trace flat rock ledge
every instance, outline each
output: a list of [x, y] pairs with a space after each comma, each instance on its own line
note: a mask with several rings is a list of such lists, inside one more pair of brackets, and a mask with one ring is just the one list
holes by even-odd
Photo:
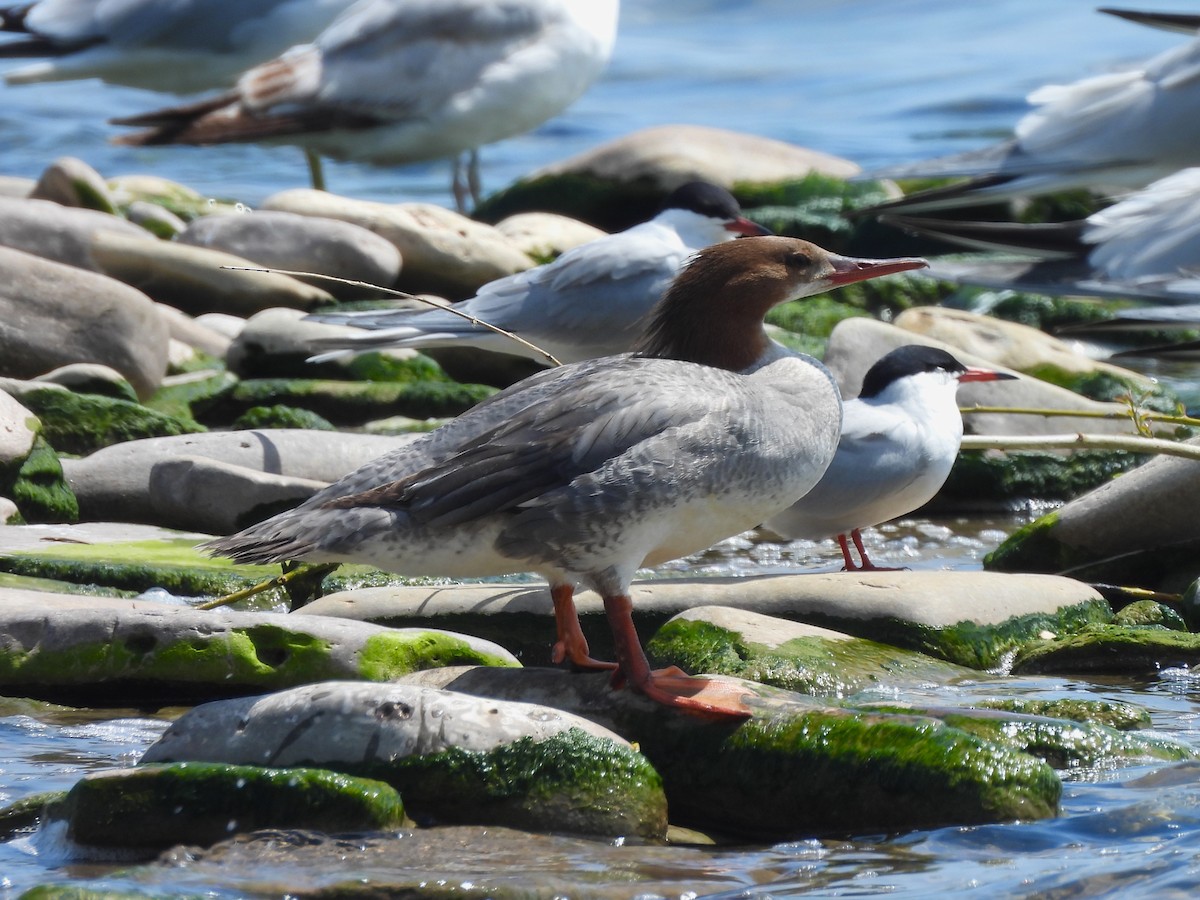
[[427, 824], [448, 822], [507, 825], [537, 830], [663, 838], [666, 832], [666, 803], [658, 773], [629, 744], [611, 732], [579, 716], [521, 702], [500, 701], [413, 685], [377, 685], [352, 682], [327, 682], [258, 697], [221, 701], [198, 706], [176, 721], [144, 755], [142, 763], [188, 760], [216, 763], [319, 767], [384, 781], [399, 790], [411, 816]]
[[[823, 626], [858, 637], [925, 653], [974, 669], [994, 667], [1006, 652], [1046, 631], [1057, 633], [1111, 620], [1111, 609], [1097, 591], [1086, 584], [1058, 576], [965, 572], [822, 573], [744, 578], [656, 580], [634, 584], [634, 610], [639, 629], [654, 631], [674, 615], [696, 606], [733, 606], [761, 614]], [[305, 614], [351, 618], [395, 626], [410, 626], [435, 619], [440, 626], [488, 637], [536, 665], [545, 661], [552, 634], [552, 605], [547, 588], [540, 585], [453, 585], [436, 587], [380, 587], [330, 594], [302, 608]], [[610, 652], [611, 644], [600, 597], [584, 591], [576, 599], [586, 635], [598, 653]]]
[[9, 694], [49, 700], [132, 706], [147, 702], [176, 703], [241, 695], [340, 678], [382, 682], [423, 667], [457, 664], [520, 665], [504, 648], [480, 639], [432, 628], [398, 629], [322, 617], [239, 612], [224, 610], [203, 611], [152, 602], [135, 602], [125, 607], [92, 604], [82, 596], [73, 607], [63, 600], [53, 605], [16, 598], [0, 606], [0, 689]]

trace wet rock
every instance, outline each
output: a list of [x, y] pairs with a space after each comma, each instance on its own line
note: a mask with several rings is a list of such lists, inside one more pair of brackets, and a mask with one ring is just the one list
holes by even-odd
[[0, 320], [6, 324], [0, 331], [0, 375], [21, 378], [33, 377], [68, 363], [89, 362], [106, 364], [124, 375], [142, 398], [151, 394], [166, 372], [168, 333], [154, 305], [145, 295], [115, 280], [0, 246]]
[[687, 125], [666, 125], [639, 130], [581, 154], [543, 168], [482, 203], [475, 216], [491, 222], [519, 212], [538, 210], [558, 213], [589, 222], [608, 231], [621, 230], [653, 216], [663, 198], [677, 187], [691, 180], [709, 181], [733, 190], [735, 185], [772, 183], [800, 179], [815, 171], [839, 178], [849, 178], [861, 171], [856, 164], [827, 154], [759, 136], [703, 126]]
[[[851, 635], [925, 653], [971, 668], [993, 667], [1005, 652], [1045, 630], [1069, 632], [1094, 622], [1109, 622], [1112, 610], [1094, 588], [1068, 578], [959, 571], [830, 573], [740, 578], [673, 579], [634, 582], [634, 618], [642, 632], [653, 632], [674, 615], [699, 606], [727, 606], [832, 629]], [[435, 620], [449, 627], [488, 636], [535, 663], [545, 660], [552, 633], [550, 592], [543, 586], [492, 584], [369, 588], [322, 597], [304, 608], [305, 614], [341, 616], [395, 625]], [[611, 653], [611, 641], [599, 596], [583, 591], [575, 599], [593, 652]]]
[[893, 689], [919, 683], [944, 683], [971, 675], [972, 670], [916, 653], [818, 627], [732, 607], [702, 606], [678, 614], [660, 628], [646, 650], [659, 663], [679, 666], [686, 671], [730, 675], [818, 697], [841, 699], [884, 684]]
[[[145, 702], [167, 704], [228, 697], [340, 679], [387, 681], [418, 669], [446, 665], [519, 666], [512, 654], [490, 642], [437, 629], [394, 629], [320, 617], [181, 608], [146, 601], [130, 609], [92, 607], [83, 596], [76, 607], [6, 602], [0, 613], [4, 640], [0, 650], [0, 685], [6, 694], [40, 699], [82, 701], [100, 705], [130, 706]], [[282, 759], [272, 759], [272, 765], [293, 764]], [[245, 762], [267, 763], [262, 756]]]
[[245, 316], [263, 309], [280, 306], [307, 309], [333, 300], [329, 293], [284, 275], [258, 271], [242, 271], [256, 266], [254, 262], [226, 253], [164, 241], [145, 242], [110, 233], [94, 235], [90, 250], [97, 267], [106, 274], [139, 289], [151, 297], [193, 315], [216, 311]]
[[549, 262], [568, 250], [607, 235], [602, 230], [573, 218], [546, 212], [526, 212], [510, 216], [496, 223], [496, 230], [529, 256], [540, 263]]
[[534, 266], [534, 261], [493, 228], [438, 206], [422, 203], [390, 204], [339, 197], [322, 191], [294, 189], [273, 195], [263, 203], [265, 209], [340, 220], [368, 229], [390, 242], [398, 249], [403, 260], [403, 269], [399, 287], [412, 292], [427, 291], [459, 299], [472, 295], [482, 284]]
[[418, 674], [404, 680], [499, 699], [520, 699], [586, 715], [635, 741], [662, 776], [673, 820], [685, 825], [742, 836], [779, 840], [817, 833], [862, 833], [970, 823], [1042, 818], [1055, 814], [1061, 786], [1050, 766], [1032, 756], [986, 741], [927, 716], [870, 712], [832, 707], [801, 695], [726, 676], [713, 676], [742, 689], [752, 717], [740, 724], [714, 723], [692, 716], [666, 714], [661, 706], [631, 691], [610, 689], [605, 675], [580, 675], [544, 669], [484, 672], [448, 670]]
[[1165, 591], [1182, 591], [1196, 576], [1195, 556], [1200, 547], [1200, 533], [1194, 511], [1200, 500], [1200, 484], [1195, 461], [1162, 455], [1080, 497], [1017, 531], [985, 558], [985, 567], [1000, 571], [1050, 572], [1072, 569], [1080, 578]]
[[404, 806], [398, 793], [384, 782], [311, 768], [265, 768], [253, 765], [227, 765], [180, 763], [94, 772], [85, 776], [70, 789], [64, 800], [48, 810], [48, 819], [65, 819], [69, 839], [84, 846], [138, 850], [151, 854], [177, 844], [208, 846], [239, 833], [271, 828], [312, 829], [330, 834], [387, 829], [404, 824]]
[[43, 382], [65, 388], [78, 393], [93, 394], [133, 402], [138, 400], [136, 392], [125, 377], [109, 366], [91, 363], [74, 363], [55, 369], [31, 380], [33, 384]]
[[102, 271], [92, 256], [93, 239], [100, 234], [116, 234], [133, 241], [154, 242], [155, 238], [143, 229], [114, 215], [93, 210], [70, 208], [44, 200], [30, 199], [15, 199], [0, 197], [0, 247], [22, 251], [49, 260], [78, 268]]
[[[367, 229], [349, 222], [272, 210], [248, 211], [241, 213], [205, 216], [194, 221], [178, 238], [178, 242], [233, 254], [269, 268], [322, 274], [389, 287], [396, 283], [401, 269], [401, 255], [392, 243]], [[317, 279], [314, 284], [336, 297], [347, 298], [365, 295], [364, 289]]]
[[1152, 676], [1167, 668], [1180, 666], [1191, 667], [1200, 664], [1200, 635], [1157, 628], [1110, 626], [1092, 626], [1074, 634], [1058, 635], [1048, 640], [1033, 642], [1021, 648], [1013, 662], [1012, 671], [1014, 675], [1068, 673], [1074, 675], [1112, 674], [1117, 675]]
[[57, 452], [65, 454], [87, 454], [108, 446], [128, 441], [163, 436], [179, 435], [201, 431], [203, 427], [191, 422], [173, 418], [131, 401], [97, 394], [75, 392], [57, 384], [0, 379], [0, 389], [16, 397], [40, 418], [45, 438]]
[[326, 482], [271, 474], [198, 456], [178, 456], [165, 459], [153, 465], [149, 473], [148, 502], [155, 512], [153, 523], [164, 527], [196, 530], [216, 534], [228, 534], [299, 504], [325, 486]]
[[247, 379], [235, 386], [227, 401], [227, 407], [237, 415], [255, 406], [285, 405], [312, 411], [337, 425], [352, 426], [396, 415], [412, 418], [443, 418], [458, 415], [495, 393], [495, 389], [484, 385], [458, 383], [444, 377], [439, 379], [402, 382], [381, 382], [288, 378]]
[[660, 780], [648, 763], [617, 736], [583, 718], [530, 704], [478, 699], [465, 694], [407, 685], [370, 685], [332, 682], [259, 697], [205, 704], [182, 716], [143, 757], [142, 763], [180, 760], [281, 765], [307, 764], [383, 780], [399, 790], [409, 811], [418, 821], [490, 823], [540, 830], [663, 838], [666, 827], [666, 807]]
[[73, 157], [60, 157], [42, 172], [30, 196], [35, 199], [47, 200], [68, 207], [91, 209], [110, 214], [116, 214], [116, 204], [103, 177], [90, 166], [81, 160]]
[[1114, 701], [1082, 700], [1069, 698], [1045, 699], [1022, 697], [1009, 697], [976, 703], [979, 707], [1077, 722], [1101, 724], [1117, 730], [1125, 731], [1150, 728], [1153, 722], [1149, 711], [1133, 704]]
[[384, 453], [413, 439], [408, 436], [382, 436], [280, 429], [239, 432], [217, 432], [131, 441], [106, 448], [81, 459], [65, 460], [64, 472], [79, 501], [81, 515], [86, 519], [154, 523], [156, 513], [149, 497], [149, 482], [155, 464], [181, 455], [198, 456], [286, 477], [331, 482]]
[[[939, 347], [953, 354], [966, 365], [1008, 370], [963, 348], [869, 318], [849, 318], [839, 323], [832, 332], [824, 359], [846, 396], [857, 396], [866, 370], [883, 355], [899, 346], [917, 344]], [[1020, 377], [1013, 381], [972, 383], [961, 386], [957, 394], [960, 407], [966, 409], [976, 405], [1124, 413], [1126, 407], [1118, 404], [1093, 401], [1060, 387], [1029, 377]], [[1006, 414], [964, 414], [964, 430], [968, 434], [1025, 435], [1075, 433], [1081, 430], [1081, 421], [1086, 421], [1086, 431], [1097, 433], [1131, 433], [1129, 420], [1087, 419]]]
[[1113, 624], [1118, 626], [1163, 628], [1176, 631], [1188, 631], [1187, 624], [1180, 613], [1162, 603], [1147, 599], [1133, 602], [1119, 610], [1114, 617]]

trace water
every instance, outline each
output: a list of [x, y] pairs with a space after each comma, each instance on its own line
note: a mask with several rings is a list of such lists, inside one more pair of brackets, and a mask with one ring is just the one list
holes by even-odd
[[[852, 159], [866, 169], [975, 147], [1003, 136], [1024, 109], [1024, 94], [1045, 83], [1101, 73], [1159, 52], [1183, 39], [1095, 14], [1093, 0], [992, 0], [986, 3], [939, 3], [914, 0], [625, 0], [615, 59], [606, 77], [566, 114], [533, 134], [484, 149], [484, 186], [494, 190], [539, 167], [643, 127], [676, 122], [720, 126], [798, 143]], [[921, 896], [953, 891], [982, 896], [1186, 896], [1200, 884], [1200, 775], [1190, 766], [1068, 771], [1062, 817], [1049, 821], [706, 851], [705, 872], [722, 872], [724, 897]], [[69, 152], [106, 174], [152, 173], [183, 182], [208, 195], [256, 203], [278, 190], [306, 183], [300, 153], [290, 148], [129, 149], [110, 146], [107, 118], [153, 109], [165, 99], [146, 92], [83, 83], [0, 89], [0, 174], [35, 177], [51, 159]], [[134, 763], [167, 722], [131, 711], [70, 711], [18, 700], [0, 701], [0, 803], [71, 784], [85, 772]], [[1087, 696], [1140, 703], [1152, 710], [1155, 728], [1200, 747], [1200, 680], [1186, 671], [1166, 670], [1148, 682], [998, 678], [929, 690], [926, 699], [941, 703], [1004, 695]], [[887, 527], [869, 538], [869, 551], [882, 562], [922, 568], [978, 568], [980, 557], [1022, 518], [918, 520]], [[687, 563], [688, 571], [715, 574], [836, 569], [839, 557], [833, 543], [781, 545], [738, 538]], [[330, 189], [346, 195], [383, 200], [423, 199], [450, 205], [448, 165], [433, 164], [389, 170], [333, 163], [328, 170]], [[34, 883], [92, 878], [113, 869], [113, 863], [65, 861], [53, 841], [24, 839], [0, 846], [0, 898], [14, 897]], [[661, 869], [681, 897], [690, 889], [683, 863]], [[1160, 0], [1154, 8], [1190, 10], [1183, 0]], [[1173, 374], [1182, 383], [1196, 380], [1187, 371]], [[570, 859], [565, 865], [591, 866], [589, 859]]]

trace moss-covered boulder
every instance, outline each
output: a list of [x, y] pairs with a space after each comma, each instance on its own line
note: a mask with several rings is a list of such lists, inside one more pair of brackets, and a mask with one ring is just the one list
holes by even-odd
[[1048, 640], [1033, 642], [1021, 648], [1013, 662], [1013, 674], [1102, 674], [1151, 676], [1169, 667], [1191, 667], [1200, 664], [1200, 635], [1169, 630], [1164, 628], [1124, 627], [1112, 625], [1087, 628], [1075, 634], [1062, 635]]
[[487, 641], [434, 629], [398, 630], [327, 618], [218, 610], [205, 611], [140, 601], [125, 608], [112, 604], [97, 607], [81, 597], [76, 604], [9, 603], [0, 612], [0, 690], [9, 695], [110, 706], [177, 703], [234, 696], [336, 679], [387, 680], [423, 668], [450, 665], [519, 666], [512, 654]]
[[467, 385], [447, 380], [393, 383], [330, 381], [303, 379], [254, 379], [240, 382], [227, 399], [228, 407], [239, 414], [252, 407], [282, 405], [310, 410], [338, 425], [353, 425], [394, 415], [402, 415], [414, 418], [441, 417], [458, 415], [496, 391], [484, 385]]
[[34, 833], [46, 817], [46, 810], [64, 799], [67, 792], [63, 790], [41, 792], [29, 795], [0, 808], [0, 842], [7, 842], [20, 835]]
[[135, 402], [100, 395], [77, 393], [57, 387], [38, 388], [21, 391], [21, 402], [40, 418], [47, 441], [60, 453], [85, 455], [106, 446], [136, 439], [193, 433], [206, 430], [193, 421], [180, 419], [161, 413]]
[[1011, 509], [1027, 503], [1066, 502], [1106, 483], [1116, 476], [1135, 468], [1146, 460], [1145, 456], [1124, 451], [1082, 450], [1066, 454], [1040, 451], [1012, 451], [1001, 453], [990, 451], [964, 450], [959, 454], [945, 483], [930, 506], [931, 510]]
[[843, 698], [873, 687], [895, 689], [905, 684], [942, 683], [972, 675], [972, 670], [911, 651], [820, 628], [730, 607], [706, 606], [686, 611], [668, 621], [649, 642], [647, 652], [659, 663], [679, 666], [686, 671], [730, 675], [818, 697]]
[[298, 428], [329, 431], [336, 429], [327, 419], [310, 410], [284, 405], [252, 407], [240, 415], [230, 426], [234, 429], [278, 428]]
[[1177, 631], [1188, 631], [1188, 627], [1183, 615], [1165, 604], [1153, 600], [1146, 599], [1135, 601], [1119, 610], [1114, 617], [1113, 624], [1118, 626], [1164, 628]]
[[145, 755], [142, 762], [193, 760], [236, 763], [268, 759], [271, 765], [312, 765], [387, 781], [401, 791], [410, 814], [419, 821], [505, 824], [530, 830], [642, 836], [662, 839], [666, 829], [666, 807], [660, 778], [644, 757], [611, 732], [576, 716], [529, 704], [484, 700], [463, 694], [407, 685], [368, 685], [342, 682], [321, 684], [262, 697], [205, 704], [180, 717]]
[[975, 704], [981, 708], [999, 710], [1027, 715], [1040, 716], [1077, 722], [1100, 724], [1122, 731], [1149, 728], [1153, 722], [1147, 709], [1133, 704], [1107, 700], [1075, 699], [1071, 698], [1043, 699], [1023, 697], [1008, 697], [982, 701]]
[[266, 768], [250, 765], [178, 763], [97, 772], [87, 775], [72, 787], [62, 802], [49, 809], [50, 817], [65, 819], [69, 838], [86, 846], [144, 850], [148, 855], [177, 844], [210, 845], [239, 833], [269, 828], [318, 830], [328, 833], [377, 830], [404, 824], [404, 807], [400, 795], [388, 783], [313, 768]]
[[190, 373], [168, 377], [153, 395], [144, 402], [146, 407], [176, 419], [208, 422], [207, 414], [209, 410], [219, 406], [222, 400], [231, 393], [238, 381], [236, 376], [221, 368], [214, 369], [206, 367]]

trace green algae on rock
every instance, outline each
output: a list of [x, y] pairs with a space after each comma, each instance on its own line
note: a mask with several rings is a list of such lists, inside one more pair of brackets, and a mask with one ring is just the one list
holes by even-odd
[[276, 768], [186, 762], [154, 765], [88, 774], [71, 788], [63, 802], [52, 810], [52, 816], [66, 819], [70, 839], [88, 846], [132, 848], [153, 851], [178, 844], [210, 845], [235, 834], [267, 828], [307, 828], [332, 833], [393, 828], [404, 823], [404, 808], [399, 793], [383, 782], [318, 769]]
[[79, 519], [78, 502], [66, 480], [57, 453], [40, 433], [41, 423], [34, 420], [37, 432], [30, 451], [22, 460], [14, 460], [12, 465], [0, 467], [0, 496], [8, 497], [14, 502], [24, 523], [73, 523]]
[[[1146, 461], [1144, 456], [1123, 451], [1081, 450], [1067, 454], [1033, 451], [1010, 451], [1002, 455], [984, 451], [965, 451], [960, 453], [947, 480], [933, 503], [933, 508], [978, 509], [1000, 508], [1011, 509], [1032, 501], [1067, 501]], [[1035, 571], [1058, 571], [1039, 569]]]
[[62, 801], [68, 795], [66, 790], [47, 791], [29, 795], [0, 808], [0, 842], [10, 841], [21, 834], [34, 833], [45, 817], [45, 812], [47, 808]]
[[1156, 628], [1110, 626], [1090, 627], [1073, 634], [1065, 634], [1050, 640], [1033, 642], [1021, 648], [1013, 661], [1012, 674], [1112, 674], [1153, 675], [1165, 668], [1200, 664], [1200, 635]]
[[1080, 699], [1041, 699], [1022, 697], [1011, 697], [980, 702], [974, 705], [984, 708], [1023, 714], [1041, 716], [1078, 722], [1102, 724], [1123, 731], [1150, 728], [1152, 721], [1149, 711], [1133, 704], [1108, 700], [1101, 701]]
[[193, 421], [178, 419], [156, 411], [136, 402], [91, 394], [82, 394], [58, 388], [21, 391], [21, 403], [37, 414], [43, 423], [43, 433], [50, 444], [60, 453], [83, 455], [113, 444], [144, 438], [185, 434], [207, 430]]
[[1135, 601], [1117, 611], [1112, 624], [1119, 626], [1136, 627], [1161, 627], [1169, 630], [1185, 632], [1189, 630], [1183, 616], [1178, 612], [1165, 604], [1149, 599]]
[[294, 428], [329, 431], [337, 430], [329, 420], [310, 410], [279, 404], [270, 406], [254, 406], [242, 413], [229, 427], [233, 430], [246, 430], [266, 428]]
[[408, 383], [382, 382], [355, 382], [303, 379], [256, 379], [240, 382], [231, 394], [228, 401], [233, 410], [240, 411], [255, 406], [287, 405], [310, 410], [338, 425], [353, 425], [393, 415], [402, 415], [414, 418], [444, 417], [460, 414], [495, 392], [493, 388], [481, 385], [469, 385], [448, 381], [420, 381]]
[[206, 368], [192, 373], [185, 377], [176, 377], [161, 385], [145, 403], [146, 407], [182, 421], [208, 421], [205, 417], [207, 411], [219, 405], [222, 400], [230, 394], [238, 382], [237, 376], [223, 369]]

